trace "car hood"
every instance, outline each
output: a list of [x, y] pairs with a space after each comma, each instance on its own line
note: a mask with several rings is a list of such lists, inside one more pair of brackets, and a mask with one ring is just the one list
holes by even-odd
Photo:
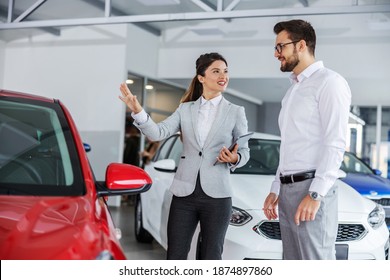
[[364, 195], [373, 196], [377, 195], [380, 196], [386, 196], [390, 197], [390, 180], [377, 175], [371, 174], [347, 173], [347, 176], [341, 180], [343, 181], [357, 190], [360, 194]]
[[[232, 174], [233, 197], [233, 206], [246, 210], [261, 210], [265, 199], [269, 193], [271, 185], [274, 179], [275, 175], [245, 175], [241, 174], [233, 175]], [[354, 189], [345, 183], [337, 179], [336, 183], [338, 186], [339, 195], [338, 204], [339, 212], [352, 213], [369, 213], [374, 209], [375, 205], [373, 202], [363, 197]]]
[[233, 193], [232, 200], [233, 206], [246, 210], [256, 210], [262, 209], [264, 200], [269, 193], [271, 185], [275, 177], [274, 175], [252, 175], [236, 174], [232, 174], [231, 178], [233, 189]]
[[91, 206], [87, 199], [83, 197], [62, 198], [54, 197], [9, 196], [0, 198], [0, 259], [71, 259], [85, 258], [85, 256], [80, 256], [80, 250], [74, 250], [76, 247], [81, 248], [78, 244], [85, 246], [88, 245], [83, 243], [88, 242], [92, 244], [97, 242], [87, 218], [91, 212]]

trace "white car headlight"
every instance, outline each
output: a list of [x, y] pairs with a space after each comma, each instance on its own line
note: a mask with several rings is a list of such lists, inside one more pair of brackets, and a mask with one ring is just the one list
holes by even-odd
[[376, 204], [376, 207], [370, 213], [368, 216], [368, 222], [373, 229], [377, 229], [384, 223], [385, 219], [385, 212], [383, 208], [380, 204]]
[[230, 225], [239, 226], [245, 225], [247, 223], [252, 219], [252, 216], [246, 212], [246, 211], [239, 208], [233, 206], [232, 209], [230, 221]]

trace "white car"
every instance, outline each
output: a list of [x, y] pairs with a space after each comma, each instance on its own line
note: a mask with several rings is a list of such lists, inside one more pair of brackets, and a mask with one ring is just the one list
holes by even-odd
[[[232, 204], [233, 202], [231, 221], [227, 231], [222, 259], [232, 260], [237, 259], [282, 259], [282, 246], [279, 225], [278, 221], [268, 221], [261, 210], [265, 198], [268, 194], [278, 166], [280, 138], [272, 135], [255, 133], [249, 141], [250, 153], [251, 157], [247, 164], [230, 175], [233, 188]], [[337, 259], [388, 259], [389, 251], [389, 232], [384, 222], [385, 218], [385, 213], [381, 205], [375, 203], [363, 197], [350, 186], [338, 179], [339, 189], [339, 224], [336, 245]], [[153, 160], [144, 168], [153, 180], [153, 185], [150, 190], [139, 195], [136, 200], [135, 223], [136, 238], [140, 242], [150, 242], [154, 239], [166, 249], [167, 245], [167, 221], [172, 194], [168, 191], [172, 181], [182, 152], [182, 144], [177, 134], [167, 139], [162, 143]], [[197, 259], [197, 250], [200, 240], [199, 227], [193, 238], [189, 259]]]

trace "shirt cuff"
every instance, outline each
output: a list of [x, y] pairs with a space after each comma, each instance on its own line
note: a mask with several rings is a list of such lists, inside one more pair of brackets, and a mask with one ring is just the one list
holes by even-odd
[[144, 109], [143, 110], [136, 114], [132, 112], [131, 115], [136, 123], [139, 125], [141, 125], [147, 122], [149, 117], [149, 116]]
[[230, 170], [231, 168], [235, 168], [239, 163], [241, 159], [241, 157], [240, 153], [237, 153], [238, 157], [238, 159], [236, 163], [235, 164], [229, 163], [228, 162], [229, 165]]
[[272, 193], [276, 193], [274, 194], [279, 195], [280, 189], [280, 184], [281, 184], [279, 179], [277, 176], [273, 182], [272, 181], [270, 192]]

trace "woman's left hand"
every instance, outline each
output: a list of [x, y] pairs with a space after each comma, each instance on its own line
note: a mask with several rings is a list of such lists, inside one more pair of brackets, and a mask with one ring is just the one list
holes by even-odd
[[224, 146], [221, 150], [218, 157], [217, 158], [218, 161], [221, 162], [230, 163], [234, 165], [235, 164], [237, 164], [238, 158], [237, 149], [238, 151], [238, 144], [236, 144], [231, 152], [229, 149]]

